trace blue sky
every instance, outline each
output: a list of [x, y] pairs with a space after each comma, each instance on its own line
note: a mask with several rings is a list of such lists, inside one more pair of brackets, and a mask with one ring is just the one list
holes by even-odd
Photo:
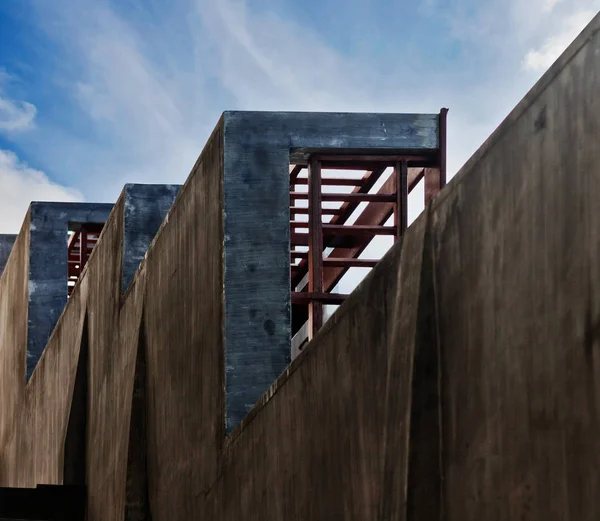
[[452, 175], [496, 127], [531, 86], [597, 12], [600, 0], [422, 0], [418, 2], [383, 0], [210, 0], [1, 0], [0, 5], [0, 232], [17, 232], [30, 200], [69, 200], [114, 201], [125, 182], [183, 182], [223, 109], [421, 112], [438, 112], [443, 105], [449, 107], [449, 170]]

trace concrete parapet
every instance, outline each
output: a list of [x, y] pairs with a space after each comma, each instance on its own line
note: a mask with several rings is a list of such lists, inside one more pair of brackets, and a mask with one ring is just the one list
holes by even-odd
[[306, 162], [310, 154], [319, 152], [346, 153], [435, 152], [439, 145], [439, 114], [304, 113], [300, 112], [234, 112], [224, 112], [222, 121], [223, 131], [224, 300], [225, 314], [226, 420], [228, 432], [237, 426], [252, 406], [291, 361], [290, 277], [290, 207], [289, 164]]
[[31, 375], [67, 302], [68, 296], [68, 265], [67, 250], [69, 225], [76, 223], [104, 223], [112, 210], [113, 204], [38, 202], [32, 202], [30, 206], [29, 278], [27, 354], [27, 380]]
[[[68, 232], [71, 227], [82, 224], [105, 222], [113, 208], [113, 204], [40, 202], [33, 202], [30, 207], [27, 361], [27, 379], [29, 379], [37, 364], [49, 338], [67, 302], [68, 263], [67, 254]], [[151, 185], [129, 184], [124, 187], [124, 248], [121, 292], [125, 292], [159, 227], [171, 206], [179, 190], [180, 185]], [[0, 264], [5, 256], [5, 252], [17, 236], [0, 236]]]
[[0, 276], [1, 276], [17, 236], [13, 234], [0, 234]]

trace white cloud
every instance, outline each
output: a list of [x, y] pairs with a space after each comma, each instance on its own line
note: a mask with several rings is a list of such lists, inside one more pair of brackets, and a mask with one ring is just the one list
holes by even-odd
[[541, 7], [543, 12], [551, 12], [559, 3], [563, 1], [564, 0], [542, 0], [542, 4]]
[[[218, 54], [217, 71], [223, 86], [235, 97], [238, 104], [247, 109], [332, 111], [345, 110], [361, 111], [370, 109], [374, 106], [373, 89], [378, 80], [386, 81], [377, 67], [343, 56], [324, 42], [323, 37], [306, 27], [280, 17], [271, 12], [257, 13], [250, 12], [243, 0], [221, 0], [211, 8], [199, 3], [205, 27], [215, 42], [215, 50]], [[361, 80], [355, 81], [365, 72], [369, 73]]]
[[533, 84], [534, 76], [521, 74], [521, 58], [530, 48], [541, 50], [544, 41], [562, 26], [561, 7], [589, 5], [599, 0], [534, 0], [530, 2], [497, 0], [469, 6], [464, 2], [455, 3], [463, 9], [441, 14], [437, 7], [429, 16], [443, 16], [448, 22], [448, 30], [459, 28], [466, 54], [476, 53], [485, 56], [475, 78], [469, 63], [439, 72], [435, 67], [415, 71], [401, 60], [394, 67], [376, 60], [357, 59], [332, 47], [324, 34], [268, 10], [258, 11], [244, 0], [180, 0], [170, 3], [167, 12], [152, 12], [158, 4], [148, 3], [125, 15], [117, 10], [126, 4], [83, 0], [79, 2], [37, 0], [39, 24], [62, 50], [56, 57], [56, 74], [77, 107], [73, 115], [90, 134], [41, 123], [23, 146], [43, 167], [69, 178], [94, 199], [113, 200], [125, 182], [183, 182], [221, 112], [226, 109], [415, 112], [436, 112], [443, 106], [449, 106], [449, 172], [454, 174]]
[[[42, 172], [32, 168], [20, 161], [15, 153], [9, 150], [0, 149], [0, 233], [15, 233], [19, 230], [28, 207], [31, 201], [70, 201], [81, 200], [82, 196], [78, 191], [65, 188], [50, 181], [48, 177]], [[31, 131], [35, 127], [34, 122], [37, 111], [35, 106], [30, 103], [11, 99], [3, 93], [5, 85], [14, 78], [4, 71], [0, 71], [0, 132], [12, 138], [17, 132]]]
[[541, 45], [528, 51], [524, 58], [522, 66], [525, 70], [538, 72], [547, 70], [564, 51], [596, 14], [595, 11], [585, 9], [577, 11], [565, 18], [560, 24], [556, 34], [551, 34], [545, 38]]
[[0, 131], [9, 132], [21, 131], [31, 129], [33, 126], [36, 110], [35, 106], [27, 102], [19, 102], [0, 97]]
[[[443, 106], [450, 107], [448, 163], [450, 178], [510, 111], [536, 79], [521, 72], [521, 59], [525, 54], [528, 72], [544, 66], [581, 31], [594, 0], [508, 0], [491, 0], [479, 3], [456, 1], [451, 7], [431, 4], [426, 16], [442, 17], [467, 56], [478, 55], [481, 69], [476, 70], [465, 60], [458, 66], [438, 71], [435, 66], [413, 70], [400, 49], [393, 66], [373, 55], [372, 60], [356, 58], [335, 49], [323, 34], [269, 10], [258, 11], [246, 0], [178, 0], [168, 4], [168, 11], [155, 13], [158, 4], [149, 2], [124, 16], [125, 3], [102, 1], [35, 0], [39, 24], [62, 50], [55, 60], [56, 75], [76, 106], [73, 116], [89, 129], [89, 135], [39, 122], [25, 146], [47, 170], [60, 172], [96, 200], [113, 200], [125, 182], [183, 182], [220, 114], [225, 109], [414, 112], [436, 112]], [[61, 199], [77, 198], [81, 195], [51, 183], [42, 174], [19, 163], [15, 157], [4, 153], [3, 174], [17, 186], [27, 182]], [[27, 204], [24, 199], [12, 214], [21, 219]], [[565, 16], [561, 8], [578, 9], [578, 15]], [[427, 45], [438, 45], [433, 39]]]
[[76, 190], [63, 187], [51, 182], [43, 172], [32, 168], [20, 161], [13, 152], [0, 149], [0, 233], [17, 233], [21, 225], [31, 201], [78, 201], [82, 199], [82, 195]]
[[6, 72], [0, 70], [0, 132], [8, 133], [9, 132], [18, 132], [28, 130], [33, 128], [36, 114], [36, 107], [30, 103], [24, 101], [20, 101], [12, 99], [5, 93], [5, 86], [11, 78]]

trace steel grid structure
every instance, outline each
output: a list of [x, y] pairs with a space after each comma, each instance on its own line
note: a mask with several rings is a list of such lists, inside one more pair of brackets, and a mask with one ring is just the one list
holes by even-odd
[[103, 227], [103, 223], [85, 223], [80, 225], [74, 230], [70, 230], [67, 249], [68, 261], [68, 295], [70, 296], [87, 262], [92, 251], [98, 240]]
[[[439, 149], [433, 154], [348, 155], [344, 154], [311, 155], [306, 164], [295, 164], [290, 169], [290, 253], [291, 269], [293, 350], [298, 349], [313, 337], [324, 323], [324, 306], [328, 304], [341, 304], [348, 295], [331, 292], [349, 269], [354, 267], [373, 268], [381, 258], [364, 259], [359, 257], [375, 237], [387, 235], [397, 240], [404, 234], [408, 224], [408, 195], [420, 182], [424, 181], [425, 205], [446, 185], [446, 131], [447, 109], [442, 109], [439, 115]], [[392, 214], [394, 218], [394, 226], [385, 226]], [[334, 175], [323, 175], [323, 170], [336, 170]], [[375, 192], [375, 186], [383, 180], [384, 176], [388, 177]], [[365, 174], [361, 177], [351, 175], [361, 171]]]

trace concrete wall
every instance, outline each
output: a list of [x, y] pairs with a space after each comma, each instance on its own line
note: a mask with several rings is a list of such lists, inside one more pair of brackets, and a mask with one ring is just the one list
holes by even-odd
[[363, 151], [370, 153], [398, 151], [435, 154], [439, 144], [439, 116], [435, 114], [378, 114], [267, 112], [227, 112], [223, 114], [224, 164], [223, 168], [225, 341], [226, 345], [226, 420], [228, 433], [237, 426], [255, 402], [291, 361], [290, 261], [289, 163], [306, 161], [310, 152]]
[[68, 264], [67, 251], [69, 223], [104, 223], [112, 209], [112, 204], [43, 202], [32, 202], [29, 209], [30, 218], [28, 331], [27, 344], [27, 380], [31, 376], [51, 334], [67, 302], [68, 294]]
[[[493, 135], [378, 266], [228, 437], [225, 430], [225, 329], [223, 212], [223, 125], [217, 127], [125, 295], [121, 296], [124, 202], [118, 201], [83, 277], [70, 300], [27, 387], [13, 375], [24, 368], [25, 333], [21, 323], [27, 300], [27, 223], [17, 240], [0, 284], [0, 411], [0, 484], [19, 486], [62, 482], [65, 460], [73, 461], [73, 432], [84, 432], [88, 447], [83, 475], [88, 484], [88, 519], [106, 521], [145, 511], [156, 521], [179, 519], [421, 519], [476, 520], [484, 519], [597, 520], [600, 514], [599, 384], [600, 237], [600, 150], [595, 143], [600, 124], [600, 20], [599, 16]], [[87, 406], [87, 425], [76, 427], [70, 417], [82, 392]], [[77, 365], [89, 352], [87, 386], [77, 385]]]
[[13, 234], [0, 234], [0, 277], [3, 271], [17, 236]]
[[[29, 212], [26, 216], [20, 232], [12, 248], [11, 254], [0, 279], [0, 372], [0, 482], [5, 483], [18, 483], [20, 477], [17, 472], [11, 472], [10, 465], [14, 463], [20, 455], [17, 449], [17, 439], [38, 437], [33, 432], [30, 437], [22, 432], [20, 422], [20, 416], [23, 410], [24, 377], [26, 364], [28, 288], [29, 258]], [[33, 461], [30, 455], [26, 460]], [[57, 409], [62, 404], [56, 403]]]
[[452, 186], [434, 205], [431, 216], [440, 345], [443, 478], [441, 505], [446, 519], [599, 519], [600, 510], [600, 437], [600, 352], [600, 166], [600, 15], [596, 18], [463, 169]]
[[[30, 232], [29, 237], [28, 311], [27, 358], [26, 379], [31, 377], [54, 328], [67, 303], [67, 285], [68, 277], [67, 250], [69, 226], [75, 223], [104, 223], [112, 210], [113, 204], [40, 202], [32, 202], [29, 211]], [[124, 190], [125, 218], [124, 243], [125, 253], [122, 274], [122, 288], [124, 293], [131, 281], [150, 243], [172, 204], [179, 190], [180, 185], [126, 185]], [[0, 237], [0, 268], [3, 268], [16, 236], [5, 235]]]

